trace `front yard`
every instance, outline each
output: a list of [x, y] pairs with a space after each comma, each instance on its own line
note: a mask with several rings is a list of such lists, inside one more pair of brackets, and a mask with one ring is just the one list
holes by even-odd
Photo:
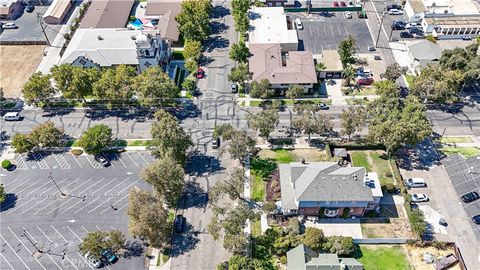
[[355, 256], [363, 265], [365, 270], [405, 270], [412, 269], [409, 262], [403, 247], [394, 245], [390, 246], [359, 245], [356, 251]]
[[387, 158], [384, 151], [351, 151], [350, 154], [352, 161], [353, 165], [356, 166], [365, 167], [368, 172], [377, 172], [380, 182], [382, 186], [390, 183], [393, 184], [396, 182], [398, 183], [401, 181], [399, 172], [394, 159], [392, 157], [389, 161]]
[[466, 158], [474, 157], [475, 156], [480, 155], [480, 149], [475, 147], [443, 147], [438, 149], [439, 151], [448, 156], [456, 154], [460, 154], [464, 156]]
[[301, 149], [287, 150], [283, 149], [277, 150], [262, 149], [259, 154], [260, 157], [266, 159], [272, 159], [280, 163], [300, 162], [303, 157], [306, 161], [317, 162], [324, 161], [328, 161], [331, 159], [328, 155], [323, 149], [318, 149], [312, 148], [310, 149]]

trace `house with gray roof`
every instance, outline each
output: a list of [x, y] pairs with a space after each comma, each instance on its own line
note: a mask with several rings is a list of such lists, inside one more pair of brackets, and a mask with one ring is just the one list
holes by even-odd
[[[350, 216], [361, 217], [368, 211], [379, 211], [379, 203], [383, 195], [378, 177], [376, 173], [372, 172], [367, 173], [365, 167], [343, 167], [335, 162], [315, 162], [305, 163], [294, 162], [287, 164], [280, 164], [279, 168], [281, 191], [281, 206], [284, 214], [292, 214], [326, 217], [331, 218], [343, 216]], [[349, 212], [344, 214], [345, 210]]]
[[319, 253], [313, 250], [305, 245], [302, 244], [298, 246], [287, 252], [287, 270], [364, 270], [363, 265], [357, 260], [353, 258], [340, 258], [335, 254], [325, 254]]
[[411, 68], [419, 72], [422, 69], [429, 64], [438, 62], [442, 55], [443, 49], [438, 45], [434, 43], [427, 40], [422, 40], [407, 46], [408, 55]]

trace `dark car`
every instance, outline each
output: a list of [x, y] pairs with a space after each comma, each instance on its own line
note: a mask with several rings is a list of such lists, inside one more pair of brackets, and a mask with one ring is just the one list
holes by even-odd
[[406, 23], [405, 23], [402, 21], [396, 21], [392, 24], [391, 28], [394, 30], [405, 30]]
[[217, 149], [219, 147], [220, 143], [220, 139], [218, 136], [217, 138], [213, 138], [212, 141], [212, 147], [213, 149]]
[[334, 3], [333, 1], [333, 7], [340, 7], [339, 3], [335, 1]]
[[26, 10], [27, 13], [32, 13], [34, 11], [35, 7], [32, 5], [27, 5], [25, 10]]
[[479, 214], [477, 215], [476, 215], [472, 217], [472, 221], [477, 224], [480, 224], [480, 214]]
[[400, 35], [401, 38], [413, 38], [413, 34], [412, 34], [409, 32], [401, 32]]
[[102, 257], [103, 257], [111, 264], [112, 264], [118, 261], [118, 258], [112, 251], [107, 249], [108, 250], [103, 250], [102, 253]]
[[205, 74], [204, 70], [201, 68], [200, 67], [197, 71], [196, 76], [199, 80], [200, 79], [204, 78]]
[[320, 103], [318, 106], [320, 110], [328, 110], [329, 108], [329, 106], [328, 105], [324, 103]]
[[341, 1], [343, 2], [340, 2], [340, 6], [342, 7], [346, 7], [347, 6], [345, 2]]
[[105, 168], [106, 167], [110, 166], [110, 162], [109, 161], [103, 154], [100, 154], [95, 156], [95, 160], [102, 164]]
[[231, 92], [235, 94], [236, 93], [238, 92], [238, 85], [236, 83], [232, 83], [231, 86]]
[[413, 34], [414, 33], [423, 33], [423, 30], [421, 28], [415, 27], [411, 27], [409, 30], [409, 32]]
[[402, 10], [402, 6], [397, 4], [390, 4], [392, 5], [387, 5], [387, 11], [390, 11], [392, 9]]
[[183, 232], [185, 226], [186, 220], [186, 219], [182, 214], [181, 216], [180, 214], [175, 217], [174, 225], [175, 231], [176, 233], [180, 233]]
[[362, 78], [358, 80], [358, 84], [361, 85], [369, 85], [373, 84], [374, 80], [372, 77], [365, 77], [367, 78]]
[[468, 193], [461, 196], [461, 197], [463, 201], [463, 202], [468, 203], [478, 200], [480, 197], [478, 193], [474, 191]]
[[448, 226], [448, 224], [444, 218], [440, 218], [439, 221], [439, 225], [446, 227]]

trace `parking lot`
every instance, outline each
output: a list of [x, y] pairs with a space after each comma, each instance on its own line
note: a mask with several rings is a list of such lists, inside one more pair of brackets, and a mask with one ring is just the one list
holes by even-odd
[[[44, 34], [43, 34], [37, 14], [43, 15], [48, 8], [48, 6], [36, 6], [34, 11], [31, 13], [23, 12], [20, 17], [15, 20], [2, 20], [2, 22], [13, 22], [19, 27], [16, 29], [6, 29], [1, 32], [0, 37], [0, 41], [46, 41]], [[58, 33], [62, 25], [50, 25], [44, 24], [46, 34], [52, 43]]]
[[347, 19], [344, 12], [337, 12], [333, 13], [312, 13], [306, 17], [304, 13], [287, 13], [293, 19], [298, 18], [302, 21], [303, 29], [298, 31], [299, 43], [300, 50], [310, 51], [314, 54], [319, 54], [324, 50], [337, 50], [338, 44], [350, 35], [352, 35], [356, 42], [358, 53], [364, 53], [368, 52], [368, 47], [374, 46], [372, 36], [364, 19], [359, 19], [353, 11], [352, 14], [353, 19]]
[[[7, 194], [7, 200], [1, 207], [1, 240], [3, 244], [0, 254], [0, 269], [93, 269], [83, 258], [78, 250], [78, 246], [89, 231], [117, 229], [126, 233], [128, 221], [125, 211], [128, 204], [128, 190], [134, 187], [145, 189], [149, 186], [138, 178], [138, 171], [152, 161], [153, 157], [148, 152], [136, 152], [112, 153], [105, 155], [111, 163], [111, 167], [104, 167], [91, 156], [87, 155], [76, 157], [69, 153], [52, 153], [38, 152], [29, 156], [15, 155], [17, 167], [13, 172], [1, 171], [1, 180]], [[143, 245], [139, 240], [129, 239], [126, 252], [115, 265], [106, 266], [107, 269], [143, 269]]]
[[[469, 159], [465, 159], [459, 155], [455, 155], [444, 160], [444, 165], [446, 170], [449, 175], [458, 197], [460, 197], [465, 194], [474, 191], [480, 193], [480, 157], [474, 157]], [[470, 218], [476, 215], [480, 214], [480, 200], [469, 203], [462, 202], [463, 207]], [[478, 240], [480, 241], [480, 225], [474, 224], [470, 219], [469, 222]]]

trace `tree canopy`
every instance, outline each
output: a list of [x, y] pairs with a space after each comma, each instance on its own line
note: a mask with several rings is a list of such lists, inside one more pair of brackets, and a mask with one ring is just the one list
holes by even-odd
[[17, 153], [25, 153], [30, 151], [36, 147], [58, 147], [63, 145], [65, 135], [63, 130], [56, 127], [52, 122], [48, 121], [34, 127], [30, 132], [26, 134], [22, 134], [18, 133], [12, 137], [12, 145]]
[[209, 0], [186, 0], [182, 1], [180, 13], [175, 18], [179, 25], [178, 29], [181, 34], [185, 40], [199, 41], [201, 42], [207, 39], [211, 32], [210, 21], [209, 21], [211, 12], [212, 10], [212, 6]]
[[239, 43], [235, 43], [231, 46], [229, 54], [230, 58], [231, 59], [237, 62], [243, 63], [247, 63], [246, 62], [249, 56], [249, 50], [245, 43], [246, 42], [240, 41]]
[[50, 75], [45, 75], [40, 72], [35, 72], [23, 86], [22, 89], [22, 94], [27, 104], [32, 104], [37, 105], [41, 102], [47, 101], [54, 96], [55, 92], [56, 93], [50, 81]]
[[0, 184], [0, 204], [6, 201], [6, 197], [7, 197], [5, 192], [3, 184]]
[[99, 80], [94, 83], [93, 88], [93, 92], [94, 96], [98, 99], [105, 100], [108, 106], [110, 106], [115, 103], [124, 103], [132, 97], [134, 93], [133, 83], [136, 75], [134, 67], [124, 65], [120, 65], [115, 68], [110, 68], [103, 71]]
[[78, 142], [79, 146], [83, 147], [84, 151], [89, 154], [99, 154], [107, 148], [113, 145], [112, 130], [110, 127], [104, 124], [98, 124], [91, 127], [84, 131]]
[[186, 59], [192, 59], [198, 62], [200, 59], [202, 55], [202, 45], [200, 41], [196, 40], [186, 40], [185, 42], [183, 54]]
[[244, 63], [239, 63], [236, 67], [232, 68], [229, 75], [228, 74], [228, 78], [230, 81], [242, 84], [249, 79], [249, 73], [248, 66]]
[[89, 68], [79, 67], [68, 64], [64, 64], [52, 67], [51, 72], [57, 88], [62, 94], [66, 98], [83, 99], [87, 96], [92, 94], [93, 85], [100, 79], [100, 71], [95, 68]]
[[305, 88], [299, 85], [292, 85], [286, 92], [286, 97], [292, 99], [297, 99], [303, 96], [305, 92]]
[[247, 116], [249, 126], [254, 129], [259, 131], [261, 137], [268, 139], [270, 134], [275, 128], [279, 124], [279, 119], [278, 110], [272, 109], [267, 109], [260, 112], [256, 114], [251, 114]]
[[341, 133], [348, 136], [349, 141], [351, 137], [355, 132], [361, 132], [366, 124], [366, 120], [367, 116], [365, 108], [360, 106], [356, 107], [349, 106], [347, 110], [342, 110], [342, 113], [340, 114], [341, 126]]
[[135, 78], [134, 83], [134, 87], [137, 91], [140, 104], [147, 106], [151, 106], [156, 107], [157, 103], [161, 105], [164, 100], [168, 98], [175, 98], [178, 94], [179, 90], [175, 84], [162, 69], [162, 68], [158, 66], [154, 66], [149, 68], [145, 70], [139, 75]]
[[410, 89], [410, 94], [414, 95], [421, 99], [441, 103], [451, 103], [456, 101], [458, 92], [461, 90], [461, 86], [464, 78], [462, 72], [459, 70], [443, 70], [440, 65], [427, 65], [415, 79]]
[[242, 199], [243, 197], [245, 179], [244, 170], [241, 168], [235, 168], [227, 177], [224, 181], [220, 181], [215, 184], [210, 190], [209, 195], [211, 203], [215, 203], [226, 195], [232, 200]]
[[338, 52], [340, 56], [340, 59], [344, 68], [345, 68], [349, 65], [355, 63], [355, 58], [352, 56], [355, 54], [356, 50], [356, 43], [352, 36], [350, 34], [345, 40], [341, 41], [338, 47]]
[[331, 116], [324, 114], [316, 113], [318, 112], [308, 110], [303, 113], [300, 117], [293, 120], [292, 123], [294, 127], [300, 129], [304, 133], [308, 135], [308, 140], [310, 140], [311, 134], [317, 134], [322, 135], [323, 133], [331, 131], [333, 129], [333, 125], [331, 121]]
[[261, 82], [254, 81], [251, 83], [250, 90], [250, 96], [253, 98], [257, 98], [266, 99], [274, 97], [275, 91], [271, 86], [270, 82], [266, 79], [263, 79], [259, 81]]
[[101, 259], [102, 255], [101, 254], [103, 250], [108, 249], [115, 253], [125, 246], [126, 239], [125, 235], [121, 231], [115, 230], [111, 231], [95, 231], [87, 233], [79, 247], [80, 251], [85, 255], [89, 251], [91, 256], [97, 259]]
[[387, 79], [387, 80], [395, 82], [397, 79], [403, 75], [405, 75], [408, 69], [407, 67], [401, 67], [398, 63], [394, 63], [394, 64], [387, 66], [384, 73], [380, 74], [380, 77], [383, 78]]

